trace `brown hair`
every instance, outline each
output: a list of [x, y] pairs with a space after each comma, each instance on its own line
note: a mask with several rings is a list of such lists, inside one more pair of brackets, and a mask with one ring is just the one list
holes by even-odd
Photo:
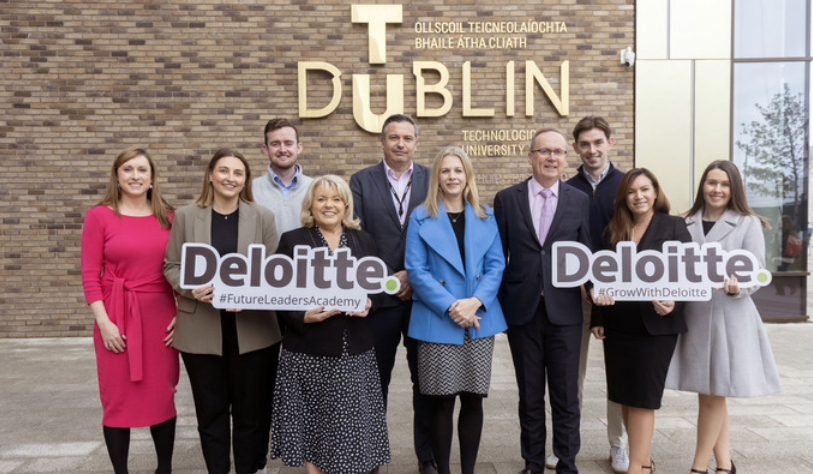
[[708, 165], [704, 171], [700, 179], [695, 200], [691, 208], [686, 213], [687, 216], [691, 216], [704, 209], [706, 204], [705, 199], [704, 186], [708, 175], [711, 170], [717, 169], [726, 173], [729, 179], [731, 195], [727, 208], [733, 210], [742, 215], [749, 215], [757, 217], [761, 221], [763, 228], [770, 228], [768, 221], [762, 216], [755, 213], [750, 206], [748, 202], [742, 177], [737, 166], [733, 162], [726, 160], [717, 160]]
[[430, 217], [437, 217], [439, 204], [443, 199], [443, 194], [440, 184], [440, 174], [443, 158], [450, 155], [458, 157], [461, 161], [464, 170], [466, 174], [466, 184], [463, 196], [465, 201], [472, 205], [477, 216], [484, 219], [487, 217], [484, 207], [479, 203], [479, 195], [476, 184], [472, 162], [464, 150], [456, 146], [447, 146], [438, 153], [434, 161], [431, 171], [428, 192], [424, 205]]
[[578, 142], [580, 134], [583, 132], [591, 130], [595, 128], [602, 130], [609, 141], [612, 135], [612, 130], [608, 122], [603, 117], [593, 116], [588, 116], [581, 119], [574, 128], [572, 133], [575, 141]]
[[316, 224], [310, 210], [312, 206], [315, 194], [317, 189], [327, 189], [332, 188], [336, 190], [339, 196], [345, 204], [345, 214], [342, 220], [344, 227], [357, 230], [361, 228], [359, 219], [354, 216], [353, 197], [350, 187], [344, 179], [336, 175], [328, 174], [314, 179], [308, 189], [302, 204], [302, 210], [300, 216], [300, 220], [304, 227], [311, 228]]
[[297, 143], [300, 142], [298, 134], [298, 130], [294, 124], [290, 120], [283, 118], [273, 118], [267, 122], [264, 129], [263, 140], [263, 144], [266, 145], [268, 144], [268, 133], [279, 129], [288, 127], [294, 129]]
[[670, 204], [668, 199], [662, 190], [656, 177], [651, 171], [645, 168], [635, 168], [627, 172], [627, 173], [620, 182], [615, 203], [614, 215], [606, 230], [609, 234], [610, 240], [613, 245], [617, 244], [618, 242], [631, 239], [631, 230], [634, 223], [632, 213], [627, 204], [627, 196], [631, 187], [633, 182], [640, 176], [644, 176], [652, 182], [652, 185], [657, 194], [653, 207], [654, 213], [664, 213], [668, 214], [670, 211]]
[[121, 196], [121, 190], [118, 183], [118, 169], [127, 162], [131, 160], [142, 156], [147, 159], [150, 167], [151, 181], [151, 187], [147, 192], [147, 198], [150, 203], [153, 214], [164, 229], [170, 229], [172, 225], [168, 214], [175, 209], [170, 204], [165, 201], [161, 195], [157, 179], [158, 174], [155, 162], [145, 149], [133, 146], [121, 151], [114, 161], [111, 170], [110, 177], [105, 194], [101, 200], [97, 205], [102, 205], [110, 207], [120, 218], [119, 203]]
[[246, 180], [244, 186], [239, 195], [240, 200], [249, 203], [254, 203], [252, 188], [252, 177], [250, 167], [248, 162], [244, 156], [236, 150], [228, 149], [218, 149], [211, 158], [207, 166], [203, 177], [201, 193], [195, 202], [200, 207], [206, 207], [212, 205], [214, 198], [213, 186], [209, 178], [209, 176], [214, 170], [218, 161], [223, 158], [228, 157], [234, 157], [240, 160], [244, 165], [246, 172]]

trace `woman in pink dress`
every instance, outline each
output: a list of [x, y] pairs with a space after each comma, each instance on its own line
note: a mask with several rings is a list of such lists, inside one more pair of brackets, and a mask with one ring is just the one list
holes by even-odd
[[104, 413], [102, 422], [105, 442], [116, 474], [126, 473], [131, 427], [150, 427], [158, 459], [157, 473], [170, 473], [175, 434], [176, 414], [174, 396], [179, 378], [179, 353], [171, 347], [176, 313], [173, 291], [162, 273], [163, 260], [173, 217], [171, 206], [161, 197], [156, 179], [156, 165], [145, 150], [133, 147], [122, 151], [114, 161], [106, 193], [102, 200], [87, 212], [82, 235], [82, 278], [85, 295], [95, 317], [94, 339], [101, 399]]

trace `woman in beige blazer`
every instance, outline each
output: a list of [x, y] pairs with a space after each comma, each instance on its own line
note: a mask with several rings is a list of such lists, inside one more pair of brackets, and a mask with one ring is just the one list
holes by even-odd
[[230, 469], [230, 450], [233, 443], [236, 474], [252, 474], [265, 468], [271, 410], [270, 398], [273, 388], [281, 336], [274, 311], [220, 310], [212, 306], [213, 286], [209, 285], [190, 290], [180, 288], [180, 266], [182, 245], [187, 242], [205, 243], [215, 248], [222, 255], [236, 252], [246, 255], [249, 244], [265, 244], [267, 256], [275, 252], [279, 238], [273, 212], [253, 203], [250, 166], [238, 151], [221, 149], [210, 160], [203, 178], [203, 190], [196, 202], [177, 211], [165, 258], [164, 271], [167, 279], [178, 294], [178, 312], [173, 345], [180, 351], [189, 377], [194, 399], [203, 453], [209, 474], [227, 474]]

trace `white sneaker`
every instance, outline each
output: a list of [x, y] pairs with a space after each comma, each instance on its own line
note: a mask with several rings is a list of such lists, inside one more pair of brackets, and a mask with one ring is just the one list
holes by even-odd
[[267, 474], [267, 466], [263, 468], [258, 470], [255, 474]]
[[617, 474], [626, 474], [629, 468], [629, 463], [628, 448], [623, 448], [615, 446], [612, 446], [610, 452], [610, 459], [612, 471]]
[[559, 460], [557, 456], [553, 454], [552, 454], [546, 458], [546, 468], [553, 470], [555, 470]]

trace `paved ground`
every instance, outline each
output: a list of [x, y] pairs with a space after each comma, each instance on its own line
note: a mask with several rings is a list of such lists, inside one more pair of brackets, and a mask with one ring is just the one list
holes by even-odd
[[[94, 356], [89, 338], [64, 338], [60, 339], [0, 339], [0, 473], [91, 473], [112, 472], [102, 439], [100, 424], [101, 412], [96, 381]], [[782, 394], [765, 398], [731, 400], [733, 456], [741, 473], [813, 473], [813, 344], [813, 323], [767, 326], [785, 386]], [[506, 338], [499, 337], [496, 346], [491, 394], [485, 405], [486, 418], [477, 474], [514, 474], [523, 466], [519, 452], [519, 431], [516, 413], [517, 394]], [[658, 417], [653, 452], [660, 473], [685, 473], [689, 470], [694, 448], [696, 397], [690, 394], [668, 391]], [[599, 343], [592, 341], [584, 411], [582, 419], [582, 447], [577, 466], [583, 474], [610, 473], [603, 408], [605, 404], [603, 361]], [[417, 474], [411, 447], [410, 391], [405, 360], [401, 353], [392, 388], [389, 418], [393, 463], [381, 470], [382, 474]], [[204, 473], [187, 376], [183, 373], [177, 399], [179, 418], [174, 465], [176, 473]], [[133, 473], [152, 473], [156, 463], [147, 428], [133, 431], [130, 466]], [[284, 468], [274, 460], [269, 472], [283, 474], [305, 473], [303, 469]]]

